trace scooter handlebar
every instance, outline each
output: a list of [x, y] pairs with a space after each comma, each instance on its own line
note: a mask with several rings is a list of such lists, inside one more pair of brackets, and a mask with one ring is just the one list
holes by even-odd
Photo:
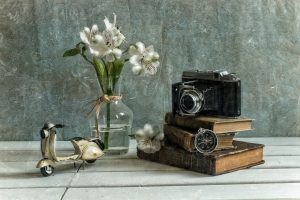
[[56, 123], [55, 128], [62, 128], [66, 126], [62, 124], [61, 124], [57, 124]]

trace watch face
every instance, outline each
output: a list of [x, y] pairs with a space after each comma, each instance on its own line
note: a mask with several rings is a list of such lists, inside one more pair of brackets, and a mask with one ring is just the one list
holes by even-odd
[[200, 128], [195, 136], [195, 139], [194, 144], [196, 149], [201, 153], [210, 153], [217, 148], [218, 141], [217, 137], [213, 131], [205, 129]]

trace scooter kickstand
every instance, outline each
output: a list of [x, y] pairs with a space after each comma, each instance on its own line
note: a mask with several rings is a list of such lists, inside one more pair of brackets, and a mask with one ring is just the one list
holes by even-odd
[[82, 167], [83, 165], [83, 170], [85, 170], [85, 160], [83, 160]]

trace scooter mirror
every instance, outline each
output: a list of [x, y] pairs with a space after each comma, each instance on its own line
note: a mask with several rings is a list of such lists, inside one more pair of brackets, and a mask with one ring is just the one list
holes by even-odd
[[49, 123], [45, 123], [43, 129], [48, 129], [48, 130], [56, 126], [54, 125], [56, 124]]

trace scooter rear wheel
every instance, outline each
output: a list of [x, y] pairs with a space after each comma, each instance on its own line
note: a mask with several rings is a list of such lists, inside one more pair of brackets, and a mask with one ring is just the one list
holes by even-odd
[[45, 177], [52, 175], [54, 171], [54, 167], [50, 165], [40, 168], [41, 174]]
[[86, 162], [90, 163], [90, 164], [95, 162], [97, 160], [95, 159], [93, 160], [86, 160]]

